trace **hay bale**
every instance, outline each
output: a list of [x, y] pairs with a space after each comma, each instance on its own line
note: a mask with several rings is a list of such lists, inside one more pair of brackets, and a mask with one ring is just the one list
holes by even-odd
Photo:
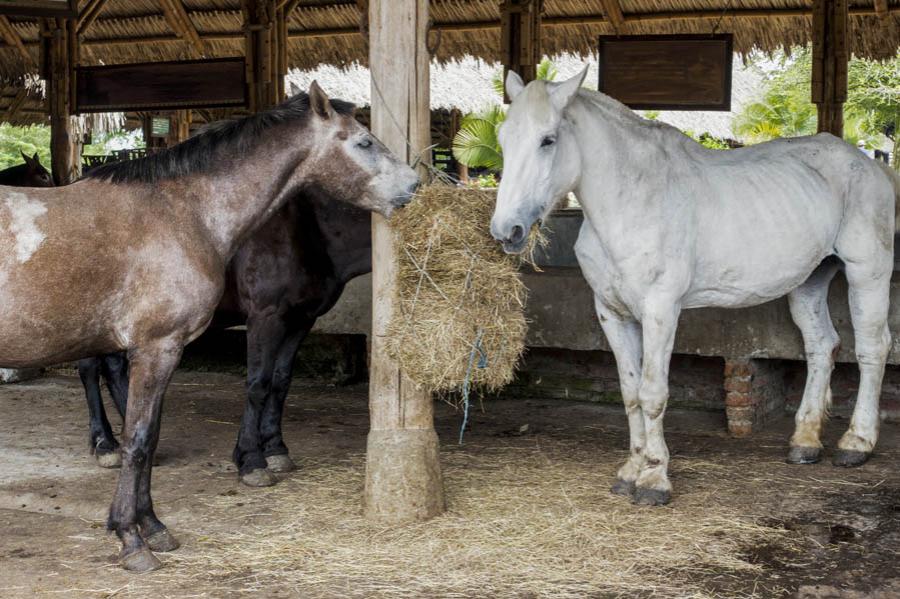
[[[462, 389], [468, 378], [471, 387], [494, 392], [511, 381], [524, 348], [527, 325], [524, 312], [527, 291], [519, 275], [522, 258], [505, 254], [488, 230], [496, 198], [495, 192], [436, 183], [423, 188], [409, 205], [392, 218], [398, 260], [397, 301], [393, 318], [388, 328], [388, 351], [414, 383], [432, 392], [443, 393]], [[531, 247], [538, 242], [538, 234], [532, 232]]]

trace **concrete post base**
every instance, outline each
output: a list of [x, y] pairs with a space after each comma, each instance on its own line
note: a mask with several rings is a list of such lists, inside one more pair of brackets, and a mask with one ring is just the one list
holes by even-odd
[[439, 458], [439, 444], [436, 432], [432, 429], [399, 429], [395, 430], [371, 430], [368, 435], [365, 495], [365, 513], [367, 518], [387, 523], [399, 523], [425, 520], [444, 512], [444, 497]]

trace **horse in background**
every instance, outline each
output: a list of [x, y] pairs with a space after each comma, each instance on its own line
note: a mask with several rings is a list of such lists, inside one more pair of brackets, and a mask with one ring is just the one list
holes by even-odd
[[39, 156], [36, 152], [32, 157], [28, 157], [25, 153], [20, 151], [20, 152], [25, 163], [0, 170], [0, 185], [18, 187], [53, 187], [54, 185], [51, 174], [40, 162]]
[[663, 419], [667, 404], [669, 367], [679, 315], [685, 309], [708, 307], [738, 308], [756, 305], [787, 295], [792, 318], [802, 333], [809, 372], [787, 461], [803, 465], [822, 459], [821, 431], [831, 397], [830, 382], [839, 340], [828, 311], [827, 294], [832, 277], [842, 268], [846, 274], [860, 383], [850, 427], [841, 438], [831, 461], [837, 466], [856, 466], [867, 461], [878, 439], [880, 388], [891, 341], [887, 321], [900, 188], [900, 178], [882, 162], [870, 160], [851, 145], [829, 134], [777, 140], [728, 151], [706, 149], [670, 125], [644, 119], [605, 94], [580, 88], [587, 70], [561, 84], [537, 81], [526, 84], [511, 70], [505, 85], [512, 102], [498, 136], [504, 154], [504, 169], [490, 231], [509, 254], [524, 251], [531, 227], [545, 218], [557, 202], [574, 190], [586, 215], [575, 248], [581, 270], [593, 290], [598, 318], [615, 358], [630, 431], [630, 456], [619, 470], [613, 492], [628, 495], [636, 504], [659, 505], [670, 501], [669, 454], [663, 435]]
[[[228, 266], [224, 292], [210, 327], [223, 328], [246, 324], [247, 350], [247, 399], [233, 456], [241, 482], [249, 486], [270, 486], [278, 480], [271, 473], [286, 473], [295, 468], [282, 434], [282, 417], [298, 349], [318, 318], [334, 306], [350, 279], [371, 271], [371, 216], [366, 212], [311, 190], [290, 200], [242, 245]], [[101, 467], [118, 467], [121, 463], [119, 445], [112, 432], [101, 398], [100, 380], [104, 378], [114, 407], [125, 418], [128, 389], [128, 358], [123, 352], [79, 360], [78, 369], [85, 391], [90, 419], [90, 447]]]

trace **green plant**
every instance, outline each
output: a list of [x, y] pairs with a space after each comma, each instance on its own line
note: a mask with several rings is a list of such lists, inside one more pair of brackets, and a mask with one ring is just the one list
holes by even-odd
[[452, 146], [453, 154], [457, 161], [471, 168], [487, 168], [493, 171], [500, 171], [503, 163], [501, 150], [497, 135], [499, 127], [505, 118], [505, 112], [502, 106], [496, 105], [481, 113], [472, 113], [464, 117], [459, 130], [454, 138]]
[[[550, 81], [554, 81], [558, 74], [558, 71], [555, 65], [550, 59], [545, 57], [539, 64], [536, 69], [536, 79]], [[503, 77], [504, 72], [502, 69], [492, 77], [492, 86], [496, 93], [502, 98], [505, 96], [505, 87]]]

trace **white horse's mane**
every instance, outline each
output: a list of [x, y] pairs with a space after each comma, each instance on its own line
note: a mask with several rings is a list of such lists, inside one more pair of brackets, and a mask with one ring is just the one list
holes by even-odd
[[640, 127], [650, 131], [656, 131], [666, 135], [670, 135], [677, 140], [683, 138], [697, 143], [679, 129], [665, 122], [644, 118], [617, 100], [601, 92], [585, 88], [580, 88], [577, 97], [601, 111], [606, 118], [614, 120], [627, 127]]

